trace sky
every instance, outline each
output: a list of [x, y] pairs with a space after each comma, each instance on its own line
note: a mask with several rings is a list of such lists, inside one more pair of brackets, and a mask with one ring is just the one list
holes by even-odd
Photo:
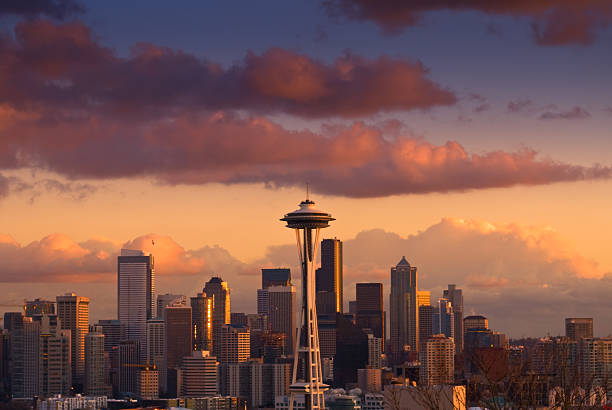
[[156, 256], [158, 292], [196, 294], [213, 273], [224, 278], [232, 290], [232, 311], [255, 311], [256, 292], [262, 267], [289, 266], [295, 273], [297, 256], [292, 234], [278, 220], [304, 199], [308, 182], [313, 200], [337, 219], [323, 234], [344, 240], [345, 306], [354, 295], [355, 282], [382, 281], [388, 297], [390, 268], [404, 256], [419, 270], [420, 287], [438, 298], [450, 282], [464, 290], [465, 312], [489, 316], [491, 327], [515, 337], [563, 334], [563, 317], [594, 317], [597, 336], [611, 335], [612, 243], [611, 189], [612, 69], [612, 7], [607, 0], [420, 1], [320, 0], [316, 1], [218, 2], [183, 1], [179, 6], [160, 1], [120, 1], [39, 0], [32, 2], [7, 1], [0, 5], [0, 287], [3, 291], [0, 312], [18, 309], [24, 299], [49, 298], [72, 291], [92, 298], [91, 320], [116, 317], [116, 257], [121, 247], [144, 248]]

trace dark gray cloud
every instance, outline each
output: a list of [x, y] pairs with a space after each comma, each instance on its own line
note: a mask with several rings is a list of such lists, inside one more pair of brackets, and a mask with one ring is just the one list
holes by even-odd
[[590, 118], [591, 114], [583, 108], [578, 106], [576, 106], [571, 109], [566, 111], [546, 111], [540, 115], [539, 119], [544, 120], [555, 120], [559, 119], [566, 120], [583, 119]]
[[421, 23], [427, 13], [445, 10], [455, 12], [467, 12], [474, 11], [488, 14], [527, 18], [531, 21], [532, 30], [535, 42], [543, 46], [555, 46], [572, 44], [587, 45], [592, 43], [600, 29], [609, 25], [612, 20], [612, 4], [607, 0], [498, 0], [494, 1], [480, 0], [414, 0], [410, 1], [398, 0], [379, 1], [375, 0], [325, 0], [321, 3], [329, 15], [335, 18], [342, 17], [353, 20], [374, 22], [388, 33], [396, 33], [408, 27]]
[[62, 20], [75, 14], [83, 13], [85, 9], [81, 2], [76, 0], [3, 0], [0, 4], [0, 16], [5, 15], [12, 15], [28, 17], [46, 16]]

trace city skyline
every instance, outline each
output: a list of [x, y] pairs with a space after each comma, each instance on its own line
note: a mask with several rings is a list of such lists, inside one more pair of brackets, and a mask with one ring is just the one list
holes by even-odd
[[[235, 285], [236, 311], [255, 311], [250, 289], [257, 289], [259, 268], [295, 267], [291, 243], [274, 220], [287, 203], [302, 200], [307, 182], [316, 200], [341, 218], [324, 238], [340, 238], [344, 248], [344, 311], [354, 296], [354, 283], [373, 281], [389, 286], [388, 270], [402, 254], [419, 268], [421, 285], [437, 297], [451, 282], [463, 290], [465, 315], [483, 313], [512, 336], [563, 334], [563, 317], [593, 317], [599, 323], [612, 323], [607, 301], [612, 275], [610, 199], [612, 102], [609, 75], [610, 10], [602, 1], [590, 0], [573, 6], [554, 0], [533, 8], [521, 5], [486, 8], [472, 1], [459, 8], [443, 1], [432, 7], [404, 6], [395, 20], [384, 6], [369, 9], [362, 0], [299, 1], [289, 5], [275, 0], [264, 5], [244, 4], [238, 12], [225, 4], [188, 3], [169, 12], [164, 2], [107, 3], [104, 7], [92, 0], [41, 1], [26, 7], [0, 6], [0, 54], [11, 62], [0, 75], [0, 206], [0, 285], [6, 292], [0, 313], [20, 307], [23, 299], [51, 298], [69, 291], [92, 298], [91, 319], [113, 318], [115, 259], [121, 248], [143, 249], [156, 255], [156, 286], [166, 292], [193, 295], [214, 274]], [[612, 325], [596, 327], [596, 335], [612, 334]], [[263, 240], [243, 235], [245, 230], [262, 233]], [[563, 307], [551, 313], [551, 303]]]

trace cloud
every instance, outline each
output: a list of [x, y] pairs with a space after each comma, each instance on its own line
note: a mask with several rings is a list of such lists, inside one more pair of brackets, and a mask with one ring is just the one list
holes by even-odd
[[[343, 238], [344, 260], [344, 305], [355, 297], [355, 284], [361, 282], [383, 282], [385, 302], [388, 308], [390, 269], [405, 255], [411, 264], [418, 267], [419, 289], [431, 291], [433, 302], [442, 296], [442, 290], [452, 283], [463, 289], [466, 314], [478, 313], [489, 317], [492, 328], [518, 335], [543, 336], [549, 331], [554, 335], [563, 331], [563, 318], [575, 316], [595, 316], [597, 334], [605, 335], [612, 330], [608, 325], [612, 316], [607, 308], [606, 297], [612, 289], [612, 275], [604, 271], [593, 261], [583, 256], [555, 230], [548, 227], [526, 226], [515, 224], [494, 224], [483, 221], [446, 218], [420, 232], [406, 236], [378, 229], [362, 231], [353, 238]], [[270, 266], [294, 266], [296, 257], [295, 245], [271, 247], [263, 261]]]
[[[355, 282], [384, 282], [384, 297], [388, 305], [390, 269], [405, 255], [410, 263], [418, 267], [420, 290], [431, 290], [433, 301], [442, 296], [442, 290], [451, 282], [464, 290], [465, 312], [485, 314], [494, 329], [508, 332], [515, 336], [527, 335], [536, 336], [561, 332], [564, 317], [579, 316], [595, 316], [597, 334], [605, 334], [611, 330], [605, 323], [612, 323], [607, 301], [612, 287], [612, 275], [604, 271], [593, 261], [583, 256], [555, 230], [548, 227], [526, 226], [515, 224], [495, 224], [484, 221], [446, 218], [422, 231], [406, 236], [378, 229], [362, 231], [353, 238], [344, 238], [344, 284], [345, 304], [354, 297]], [[51, 298], [70, 289], [91, 298], [96, 319], [114, 317], [116, 286], [116, 256], [121, 247], [140, 248], [153, 253], [155, 257], [157, 292], [195, 295], [213, 275], [221, 276], [231, 287], [233, 312], [254, 312], [256, 307], [256, 290], [260, 284], [260, 268], [282, 266], [291, 268], [295, 286], [299, 286], [295, 244], [269, 247], [265, 255], [253, 263], [245, 263], [221, 247], [204, 244], [197, 249], [188, 250], [166, 235], [146, 234], [124, 243], [98, 238], [78, 243], [64, 235], [53, 234], [23, 247], [8, 236], [0, 236], [0, 257], [3, 262], [0, 281], [9, 300], [39, 297]]]
[[574, 106], [571, 110], [566, 111], [556, 112], [549, 111], [545, 112], [540, 115], [539, 119], [544, 120], [549, 120], [564, 119], [568, 120], [577, 119], [583, 119], [590, 118], [591, 114], [583, 108], [578, 106]]
[[515, 152], [495, 151], [480, 153], [470, 153], [456, 141], [435, 145], [411, 136], [386, 137], [385, 128], [356, 122], [348, 126], [325, 127], [321, 133], [288, 130], [265, 118], [219, 112], [211, 115], [183, 116], [168, 120], [150, 121], [137, 125], [95, 117], [80, 120], [49, 122], [36, 120], [24, 120], [0, 132], [0, 138], [7, 142], [0, 150], [0, 168], [40, 168], [58, 173], [69, 178], [96, 178], [101, 179], [148, 176], [166, 184], [249, 183], [263, 183], [272, 188], [300, 185], [309, 180], [315, 192], [350, 197], [377, 197], [400, 194], [460, 191], [520, 185], [534, 185], [590, 179], [610, 178], [611, 168], [600, 166], [587, 167], [563, 163], [540, 157], [534, 150], [524, 149]]
[[9, 193], [9, 187], [10, 179], [6, 177], [1, 174], [0, 175], [0, 199], [7, 196]]
[[156, 274], [161, 278], [169, 278], [209, 274], [212, 270], [224, 267], [230, 268], [234, 274], [249, 275], [252, 270], [249, 266], [235, 259], [224, 249], [217, 246], [205, 246], [199, 249], [187, 250], [166, 235], [148, 234], [123, 243], [101, 238], [95, 238], [79, 243], [64, 234], [52, 234], [23, 246], [9, 236], [0, 234], [0, 257], [3, 261], [3, 268], [0, 274], [0, 283], [25, 282], [55, 282], [78, 283], [103, 282], [116, 280], [116, 259], [122, 248], [143, 250], [155, 254], [156, 266]]
[[516, 113], [525, 112], [523, 111], [535, 109], [534, 108], [535, 103], [531, 100], [522, 98], [524, 99], [519, 99], [511, 101], [507, 104], [507, 108], [509, 112]]
[[9, 176], [4, 176], [0, 174], [0, 199], [12, 193], [17, 194], [28, 194], [31, 204], [43, 193], [51, 193], [70, 198], [75, 201], [80, 201], [86, 199], [97, 192], [102, 186], [86, 183], [64, 181], [53, 178], [44, 178], [40, 179], [33, 175], [31, 180], [24, 179], [23, 177], [11, 175]]
[[346, 52], [329, 64], [306, 55], [280, 48], [271, 48], [261, 54], [250, 52], [241, 60], [226, 68], [219, 64], [182, 51], [143, 43], [133, 45], [130, 57], [120, 58], [114, 51], [100, 44], [87, 26], [77, 22], [56, 24], [49, 21], [39, 20], [18, 23], [15, 28], [15, 38], [6, 37], [0, 39], [0, 56], [7, 64], [0, 72], [0, 102], [25, 110], [53, 105], [65, 110], [71, 110], [70, 115], [78, 117], [91, 111], [125, 117], [150, 118], [204, 110], [249, 110], [262, 113], [286, 113], [307, 117], [352, 117], [388, 111], [423, 109], [454, 104], [457, 99], [453, 93], [429, 79], [429, 71], [420, 61], [384, 56], [372, 59]]
[[82, 13], [86, 10], [80, 2], [73, 0], [30, 0], [26, 1], [18, 0], [3, 0], [0, 4], [0, 16], [5, 15], [12, 15], [28, 17], [36, 17], [42, 15], [62, 20], [72, 15]]
[[321, 3], [331, 17], [343, 17], [353, 20], [374, 22], [388, 33], [394, 33], [419, 23], [427, 13], [438, 11], [465, 12], [475, 11], [487, 14], [526, 18], [530, 20], [535, 42], [543, 46], [551, 46], [572, 44], [587, 45], [594, 41], [597, 31], [609, 25], [612, 20], [612, 6], [608, 0], [545, 0], [541, 1], [523, 0], [512, 0], [486, 1], [476, 0], [404, 1], [400, 0], [384, 1], [360, 0], [326, 0]]

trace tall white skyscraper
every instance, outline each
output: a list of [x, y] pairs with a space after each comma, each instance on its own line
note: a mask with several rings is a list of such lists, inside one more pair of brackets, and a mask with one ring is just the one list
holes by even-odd
[[154, 259], [152, 255], [139, 250], [122, 249], [121, 254], [118, 258], [118, 318], [126, 327], [126, 336], [128, 340], [136, 340], [140, 342], [140, 355], [142, 362], [146, 360], [147, 348], [147, 320], [152, 318], [154, 314], [155, 288]]

